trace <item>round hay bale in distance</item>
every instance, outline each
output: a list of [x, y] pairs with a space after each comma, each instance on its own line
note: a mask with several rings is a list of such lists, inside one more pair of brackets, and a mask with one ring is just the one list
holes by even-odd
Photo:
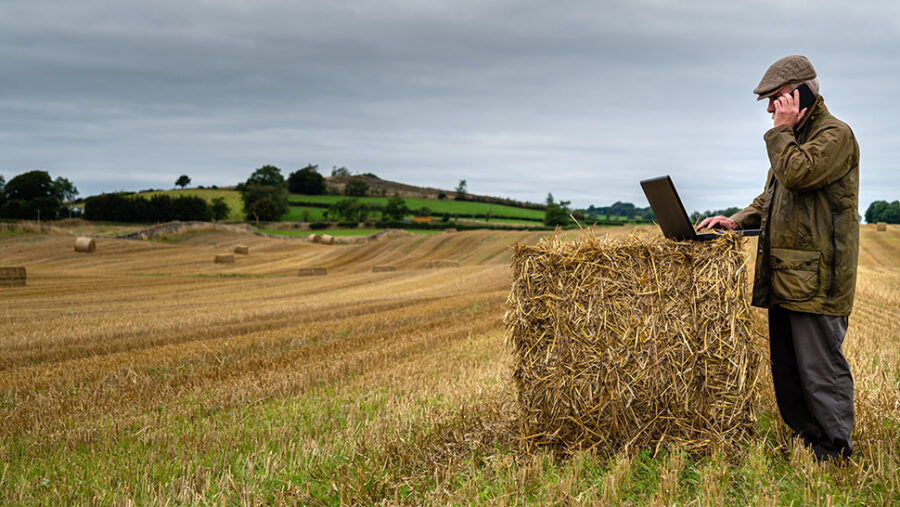
[[249, 247], [244, 245], [236, 245], [234, 249], [234, 253], [237, 254], [245, 255], [249, 255]]
[[444, 229], [443, 233], [454, 233], [458, 232], [456, 228], [448, 228]]
[[221, 264], [234, 264], [235, 260], [234, 255], [230, 254], [220, 254], [215, 256], [214, 263]]
[[336, 242], [334, 236], [326, 234], [321, 235], [321, 243], [323, 244], [332, 245]]
[[298, 276], [323, 276], [327, 275], [327, 269], [320, 267], [313, 268], [300, 268], [298, 272]]
[[96, 248], [96, 244], [94, 238], [84, 237], [78, 237], [75, 242], [74, 247], [74, 251], [84, 253], [90, 253], [94, 252]]
[[308, 237], [308, 241], [314, 243], [320, 243], [321, 241], [321, 235], [317, 234], [310, 234]]
[[25, 286], [27, 274], [25, 267], [9, 266], [11, 267], [0, 267], [0, 286], [4, 287]]
[[879, 232], [885, 232], [887, 228], [886, 225], [888, 225], [884, 222], [878, 222], [876, 225], [876, 230]]

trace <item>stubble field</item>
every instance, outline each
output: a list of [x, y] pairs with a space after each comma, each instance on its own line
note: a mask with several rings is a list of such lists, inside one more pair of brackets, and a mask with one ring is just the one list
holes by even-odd
[[[900, 502], [900, 231], [895, 225], [883, 234], [863, 225], [857, 298], [844, 348], [856, 379], [856, 455], [844, 468], [814, 464], [809, 454], [791, 442], [779, 418], [767, 379], [757, 442], [740, 454], [690, 458], [676, 451], [559, 456], [524, 449], [516, 438], [510, 350], [503, 339], [502, 308], [510, 287], [510, 245], [517, 241], [536, 242], [540, 234], [480, 231], [422, 236], [400, 235], [361, 245], [326, 246], [233, 233], [190, 233], [163, 243], [99, 238], [94, 254], [74, 253], [72, 236], [41, 234], [0, 235], [0, 265], [27, 265], [28, 286], [0, 289], [0, 504], [280, 503], [289, 504], [453, 503], [468, 504], [576, 503], [587, 504], [888, 504]], [[214, 254], [230, 252], [237, 243], [251, 246], [232, 266], [212, 264]], [[326, 267], [325, 277], [297, 277], [299, 267]], [[459, 260], [459, 268], [426, 269], [430, 260]], [[394, 265], [397, 271], [372, 273], [373, 266]]]

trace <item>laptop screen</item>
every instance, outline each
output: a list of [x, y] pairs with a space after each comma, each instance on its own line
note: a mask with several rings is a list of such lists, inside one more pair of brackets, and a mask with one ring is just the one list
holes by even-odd
[[670, 177], [664, 176], [641, 181], [641, 185], [659, 224], [664, 234], [668, 238], [678, 240], [687, 240], [696, 239], [696, 233]]

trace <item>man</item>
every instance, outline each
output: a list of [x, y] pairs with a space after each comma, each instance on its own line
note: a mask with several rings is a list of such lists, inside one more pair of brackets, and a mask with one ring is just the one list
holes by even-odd
[[[784, 421], [812, 448], [818, 460], [847, 458], [852, 452], [851, 433], [853, 425], [853, 379], [841, 349], [854, 297], [858, 250], [858, 146], [851, 128], [829, 113], [820, 94], [815, 68], [805, 57], [793, 55], [777, 60], [767, 71], [754, 91], [760, 100], [769, 99], [767, 111], [773, 114], [774, 126], [763, 135], [771, 164], [763, 192], [746, 208], [729, 218], [719, 216], [706, 219], [697, 228], [760, 228], [752, 305], [768, 308], [771, 362], [776, 399]], [[795, 88], [806, 83], [815, 94], [815, 102], [801, 110], [799, 106], [800, 92]]]

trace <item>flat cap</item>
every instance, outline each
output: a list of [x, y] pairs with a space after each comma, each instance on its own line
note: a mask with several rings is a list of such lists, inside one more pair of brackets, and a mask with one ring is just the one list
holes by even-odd
[[799, 55], [792, 55], [781, 58], [770, 66], [753, 92], [759, 95], [757, 100], [762, 100], [776, 91], [786, 84], [806, 81], [815, 78], [817, 75], [813, 66], [806, 57]]

